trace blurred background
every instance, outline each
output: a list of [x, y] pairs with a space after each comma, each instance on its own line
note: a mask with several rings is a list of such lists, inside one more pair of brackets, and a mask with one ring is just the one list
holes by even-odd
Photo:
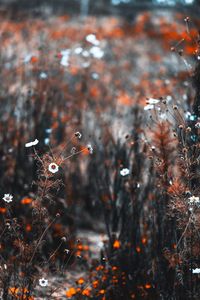
[[2, 9], [6, 7], [16, 10], [32, 10], [35, 14], [40, 12], [45, 13], [49, 12], [54, 13], [66, 13], [79, 14], [85, 16], [89, 14], [104, 15], [112, 15], [110, 14], [125, 16], [130, 17], [134, 15], [138, 12], [142, 10], [150, 10], [155, 8], [166, 9], [177, 9], [183, 11], [189, 10], [195, 13], [199, 13], [195, 10], [199, 8], [199, 0], [100, 0], [96, 1], [92, 0], [32, 0], [29, 1], [25, 0], [1, 0], [0, 2]]

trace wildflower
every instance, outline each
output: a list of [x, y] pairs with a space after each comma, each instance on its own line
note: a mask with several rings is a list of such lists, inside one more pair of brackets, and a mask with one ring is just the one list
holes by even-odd
[[70, 152], [72, 153], [70, 154], [75, 154], [76, 152], [76, 147], [72, 147]]
[[48, 284], [48, 280], [43, 278], [39, 279], [39, 285], [43, 287], [46, 287]]
[[195, 124], [195, 128], [200, 128], [200, 122], [198, 122]]
[[115, 240], [113, 244], [113, 248], [115, 249], [119, 249], [121, 245], [121, 244], [119, 240]]
[[10, 194], [4, 194], [3, 200], [8, 203], [12, 202], [13, 196]]
[[130, 172], [128, 168], [124, 168], [121, 170], [120, 171], [121, 176], [125, 176], [130, 174]]
[[31, 58], [32, 58], [32, 54], [30, 53], [31, 54], [27, 54], [24, 58], [23, 62], [26, 63], [30, 62]]
[[32, 198], [26, 197], [21, 200], [21, 204], [30, 204], [32, 202]]
[[58, 172], [59, 168], [59, 166], [55, 163], [50, 163], [48, 169], [51, 173], [55, 173]]
[[6, 208], [2, 207], [0, 207], [0, 213], [5, 214], [6, 212]]
[[194, 268], [196, 269], [192, 269], [192, 273], [195, 274], [199, 274], [200, 272], [200, 268]]
[[82, 291], [82, 295], [87, 296], [89, 297], [90, 295], [91, 289], [87, 288]]
[[104, 51], [100, 48], [96, 46], [94, 46], [90, 49], [90, 53], [94, 56], [93, 57], [100, 59], [104, 56]]
[[69, 254], [70, 250], [69, 249], [66, 249], [63, 251], [67, 253], [65, 254]]
[[62, 50], [61, 53], [61, 58], [62, 56], [60, 63], [62, 66], [69, 66], [69, 62], [70, 50], [68, 49], [64, 50]]
[[98, 46], [100, 42], [97, 40], [95, 35], [94, 34], [90, 34], [86, 36], [86, 41], [96, 46]]
[[90, 154], [93, 154], [93, 149], [90, 143], [89, 145], [88, 143], [87, 148]]
[[27, 224], [25, 229], [26, 229], [27, 232], [29, 232], [33, 229], [32, 228], [30, 224]]
[[161, 101], [159, 99], [149, 98], [148, 97], [146, 102], [151, 105], [156, 104], [157, 104]]
[[81, 139], [82, 135], [80, 132], [76, 132], [75, 134], [75, 138], [76, 137], [79, 139]]
[[144, 109], [145, 110], [150, 110], [154, 108], [154, 105], [153, 104], [149, 104], [145, 106]]
[[44, 141], [45, 144], [48, 145], [50, 141], [50, 139], [49, 138], [45, 138]]
[[82, 53], [82, 56], [85, 57], [89, 57], [90, 55], [90, 53], [86, 50], [85, 49]]
[[75, 48], [74, 53], [75, 51], [75, 55], [76, 53], [78, 55], [79, 53], [80, 55], [83, 50], [84, 49], [80, 47], [76, 47], [78, 48]]
[[77, 292], [75, 288], [71, 287], [73, 288], [69, 288], [66, 292], [66, 297], [70, 298], [74, 296]]
[[200, 201], [199, 197], [193, 196], [192, 196], [188, 198], [189, 202], [188, 201], [189, 206], [189, 210], [192, 211], [193, 211], [194, 206], [200, 207]]
[[47, 73], [43, 72], [41, 72], [39, 77], [41, 78], [39, 79], [46, 79], [48, 77]]
[[36, 138], [33, 142], [26, 143], [25, 146], [25, 147], [29, 147], [37, 145], [39, 142]]
[[85, 281], [82, 277], [76, 282], [80, 285], [82, 285]]

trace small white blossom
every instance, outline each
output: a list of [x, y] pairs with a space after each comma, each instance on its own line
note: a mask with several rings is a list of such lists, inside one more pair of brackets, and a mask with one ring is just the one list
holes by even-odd
[[145, 106], [144, 109], [145, 110], [150, 110], [154, 108], [154, 105], [153, 104], [149, 104]]
[[70, 250], [69, 249], [66, 249], [63, 251], [67, 253], [65, 254], [69, 254]]
[[41, 72], [39, 77], [42, 79], [46, 79], [48, 77], [47, 73], [43, 72]]
[[148, 97], [146, 102], [151, 105], [153, 104], [157, 104], [161, 101], [159, 99], [149, 98]]
[[199, 274], [200, 272], [200, 268], [194, 268], [196, 269], [192, 269], [192, 273], [195, 274]]
[[62, 56], [60, 63], [62, 66], [67, 66], [65, 67], [69, 66], [69, 62], [70, 54], [71, 53], [70, 49], [66, 49], [64, 50], [63, 50], [60, 52]]
[[198, 122], [195, 124], [195, 128], [200, 128], [200, 122]]
[[121, 176], [125, 176], [130, 174], [130, 172], [128, 168], [124, 168], [121, 170], [120, 171]]
[[188, 205], [189, 203], [189, 210], [192, 211], [193, 211], [194, 207], [197, 206], [195, 207], [200, 207], [200, 201], [199, 197], [194, 196], [190, 196], [188, 200], [189, 200]]
[[70, 152], [72, 153], [70, 154], [75, 154], [76, 152], [76, 147], [72, 147]]
[[93, 154], [93, 149], [90, 143], [89, 145], [88, 143], [87, 148], [90, 154]]
[[46, 287], [48, 284], [48, 280], [43, 278], [39, 279], [39, 285], [43, 287]]
[[30, 142], [25, 144], [25, 147], [29, 147], [37, 145], [39, 142], [36, 138], [34, 141]]
[[13, 196], [10, 194], [4, 194], [3, 200], [8, 203], [12, 202]]
[[93, 57], [100, 59], [104, 56], [104, 52], [100, 47], [94, 46], [90, 49], [90, 53], [94, 56]]
[[83, 50], [83, 48], [82, 47], [78, 47], [77, 48], [76, 47], [74, 51], [75, 53], [76, 54], [78, 55], [79, 53], [80, 55]]
[[92, 44], [96, 46], [98, 46], [100, 42], [98, 41], [100, 40], [97, 40], [95, 35], [94, 34], [90, 34], [86, 36], [86, 41], [87, 41]]
[[33, 55], [30, 53], [26, 55], [23, 60], [24, 63], [29, 63]]
[[190, 196], [192, 197], [189, 197], [189, 204], [200, 204], [200, 201], [199, 197], [194, 196]]
[[85, 57], [89, 57], [90, 55], [90, 53], [86, 50], [85, 49], [82, 53], [82, 56]]
[[55, 173], [58, 172], [59, 168], [59, 166], [55, 163], [50, 163], [48, 169], [51, 173]]
[[75, 134], [75, 138], [76, 137], [79, 139], [81, 139], [82, 135], [80, 132], [76, 132]]

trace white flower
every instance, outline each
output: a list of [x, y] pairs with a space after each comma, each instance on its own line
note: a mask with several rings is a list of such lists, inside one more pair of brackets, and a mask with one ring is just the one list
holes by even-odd
[[79, 139], [81, 139], [82, 135], [80, 132], [76, 132], [75, 134], [75, 138], [76, 137]]
[[82, 47], [78, 47], [77, 48], [76, 47], [74, 51], [75, 53], [76, 54], [78, 55], [79, 53], [80, 55], [83, 50], [83, 48]]
[[144, 109], [145, 110], [150, 110], [154, 108], [154, 105], [153, 104], [149, 104], [145, 106]]
[[149, 98], [148, 97], [146, 102], [151, 105], [153, 104], [157, 104], [161, 101], [159, 99]]
[[69, 249], [66, 249], [63, 251], [67, 253], [65, 254], [69, 254], [70, 250]]
[[192, 197], [189, 197], [189, 204], [194, 205], [192, 204], [196, 205], [195, 204], [197, 205], [200, 204], [200, 200], [199, 197], [194, 196], [190, 196]]
[[192, 269], [192, 273], [195, 274], [199, 274], [200, 272], [200, 268], [194, 268], [196, 269]]
[[95, 35], [94, 34], [90, 34], [86, 36], [86, 41], [87, 41], [92, 44], [96, 46], [98, 46], [100, 42], [98, 41], [100, 40], [97, 40]]
[[200, 128], [200, 122], [198, 122], [195, 124], [195, 128]]
[[39, 285], [43, 287], [44, 287], [48, 285], [48, 281], [49, 280], [43, 278], [39, 279]]
[[90, 154], [93, 154], [93, 149], [90, 143], [89, 145], [88, 143], [87, 148]]
[[39, 142], [36, 138], [34, 141], [30, 142], [25, 144], [25, 147], [29, 147], [37, 145]]
[[94, 55], [92, 56], [99, 59], [100, 59], [104, 56], [104, 52], [100, 47], [94, 46], [90, 49], [90, 54]]
[[41, 72], [39, 77], [42, 79], [46, 79], [48, 77], [47, 73], [43, 72]]
[[72, 147], [71, 152], [70, 150], [71, 154], [75, 154], [76, 152], [76, 147]]
[[192, 196], [188, 198], [189, 202], [188, 201], [189, 206], [189, 210], [192, 212], [195, 206], [198, 207], [200, 207], [200, 201], [199, 197]]
[[50, 163], [48, 169], [51, 173], [55, 173], [58, 172], [59, 168], [59, 166], [55, 163]]
[[12, 202], [13, 196], [10, 194], [4, 194], [3, 200], [8, 203], [11, 202]]
[[62, 66], [69, 66], [69, 62], [70, 54], [71, 53], [70, 49], [64, 49], [66, 50], [62, 50], [61, 53], [62, 57], [60, 63]]
[[28, 54], [24, 57], [24, 58], [23, 62], [26, 63], [30, 62], [31, 59], [33, 55], [30, 53]]
[[121, 170], [120, 171], [121, 176], [125, 176], [130, 174], [130, 172], [128, 168], [124, 168]]

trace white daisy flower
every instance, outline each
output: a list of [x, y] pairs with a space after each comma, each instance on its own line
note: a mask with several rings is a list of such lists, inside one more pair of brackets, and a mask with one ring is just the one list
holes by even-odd
[[98, 46], [100, 44], [99, 40], [97, 40], [95, 35], [94, 34], [91, 34], [87, 35], [85, 39], [87, 39], [85, 40], [92, 44], [96, 46]]
[[33, 141], [25, 144], [25, 147], [29, 147], [37, 145], [39, 143], [38, 139], [36, 139]]
[[64, 49], [66, 50], [62, 50], [61, 53], [62, 57], [60, 63], [62, 66], [67, 66], [65, 67], [69, 66], [69, 61], [71, 50], [69, 49]]
[[192, 196], [188, 198], [189, 202], [188, 200], [189, 208], [189, 210], [192, 212], [196, 206], [197, 207], [199, 208], [200, 206], [200, 201], [199, 197], [193, 196]]
[[33, 55], [30, 53], [26, 55], [23, 60], [24, 63], [29, 63]]
[[76, 137], [79, 139], [81, 139], [82, 135], [80, 132], [76, 132], [75, 134], [75, 138]]
[[154, 105], [152, 104], [157, 104], [161, 101], [159, 99], [151, 98], [147, 98], [147, 102], [146, 100], [147, 104]]
[[195, 124], [195, 128], [200, 128], [200, 122], [198, 122]]
[[200, 200], [199, 197], [194, 196], [190, 196], [192, 197], [189, 197], [189, 204], [194, 205], [192, 204], [196, 205], [195, 204], [197, 205], [200, 204]]
[[11, 202], [12, 202], [13, 196], [10, 194], [4, 194], [3, 200], [8, 203]]
[[41, 79], [46, 79], [48, 77], [47, 73], [43, 72], [41, 72], [39, 76]]
[[75, 53], [76, 54], [78, 55], [79, 53], [80, 55], [83, 50], [83, 48], [82, 47], [78, 47], [77, 48], [76, 47], [74, 51]]
[[59, 166], [55, 163], [50, 163], [48, 169], [51, 173], [55, 173], [58, 172], [59, 168]]
[[192, 269], [192, 273], [195, 274], [199, 274], [200, 272], [200, 268], [194, 268], [196, 269]]
[[39, 279], [39, 285], [43, 287], [46, 287], [48, 284], [48, 280], [43, 278]]
[[130, 174], [130, 172], [128, 168], [124, 168], [121, 170], [120, 171], [121, 176], [125, 176]]
[[90, 54], [94, 55], [92, 56], [99, 59], [100, 59], [104, 56], [104, 52], [100, 47], [94, 46], [90, 49]]
[[88, 143], [87, 148], [90, 154], [93, 154], [93, 149], [90, 143], [89, 145]]
[[150, 110], [154, 108], [154, 105], [153, 104], [149, 104], [145, 106], [144, 109], [145, 110]]

